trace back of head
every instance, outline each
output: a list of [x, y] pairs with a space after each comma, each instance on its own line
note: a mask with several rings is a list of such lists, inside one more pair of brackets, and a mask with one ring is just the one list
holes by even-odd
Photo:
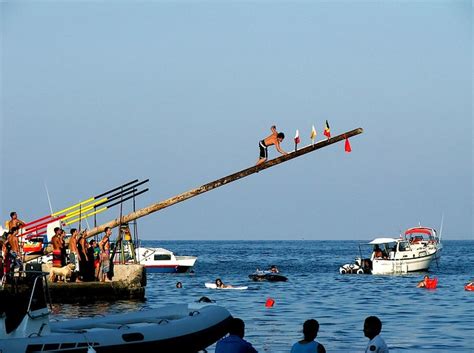
[[370, 316], [365, 319], [365, 326], [367, 326], [367, 327], [373, 335], [374, 337], [380, 334], [382, 327], [382, 323], [378, 317], [374, 316]]
[[229, 326], [229, 334], [234, 335], [236, 335], [242, 338], [244, 337], [245, 329], [245, 325], [242, 319], [236, 318], [234, 318], [230, 321]]
[[318, 331], [319, 329], [319, 325], [318, 321], [313, 319], [308, 319], [310, 320], [305, 321], [303, 325], [303, 329], [304, 339], [307, 341], [313, 341], [317, 336]]
[[277, 134], [277, 138], [279, 138], [284, 139], [285, 137], [284, 133], [282, 132], [281, 132]]

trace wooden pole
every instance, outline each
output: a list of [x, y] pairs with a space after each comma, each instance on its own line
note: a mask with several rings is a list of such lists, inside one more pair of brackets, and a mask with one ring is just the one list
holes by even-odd
[[115, 228], [121, 223], [127, 223], [191, 198], [219, 187], [261, 171], [311, 152], [338, 142], [343, 140], [347, 137], [351, 137], [363, 133], [363, 128], [358, 128], [353, 130], [307, 146], [298, 150], [268, 161], [257, 166], [253, 166], [235, 173], [216, 180], [167, 199], [136, 211], [122, 217], [122, 219], [116, 219], [92, 229], [86, 233], [86, 237], [90, 237], [102, 232], [106, 227]]
[[363, 128], [358, 128], [339, 135], [326, 139], [273, 159], [259, 165], [253, 166], [211, 182], [185, 192], [149, 206], [138, 210], [96, 227], [88, 231], [84, 236], [88, 238], [98, 234], [104, 231], [106, 227], [114, 228], [122, 224], [132, 221], [168, 207], [219, 187], [264, 170], [279, 164], [293, 159], [322, 148], [341, 141], [353, 136], [363, 133]]

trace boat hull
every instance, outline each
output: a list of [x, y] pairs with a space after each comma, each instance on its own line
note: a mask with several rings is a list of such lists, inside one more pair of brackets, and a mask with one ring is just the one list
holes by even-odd
[[43, 352], [86, 352], [89, 346], [99, 353], [116, 353], [137, 351], [146, 352], [195, 352], [206, 348], [225, 335], [228, 331], [229, 322], [232, 318], [228, 311], [218, 306], [208, 306], [200, 309], [192, 310], [184, 316], [177, 319], [173, 317], [173, 307], [166, 316], [156, 310], [156, 316], [152, 310], [149, 316], [145, 317], [140, 313], [115, 315], [101, 319], [79, 319], [55, 323], [51, 323], [51, 333], [37, 337], [8, 338], [0, 340], [0, 351], [13, 353], [42, 351]]
[[421, 257], [409, 259], [395, 259], [391, 260], [387, 259], [374, 259], [373, 262], [372, 274], [390, 274], [403, 273], [424, 271], [428, 270], [433, 260], [437, 257], [437, 253], [433, 253], [433, 254]]

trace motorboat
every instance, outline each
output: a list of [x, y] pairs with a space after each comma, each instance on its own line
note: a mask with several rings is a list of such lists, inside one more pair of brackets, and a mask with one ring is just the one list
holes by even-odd
[[341, 274], [349, 274], [353, 273], [362, 274], [393, 274], [420, 271], [427, 271], [433, 261], [439, 262], [441, 254], [442, 247], [441, 239], [438, 235], [435, 229], [426, 227], [419, 226], [406, 230], [399, 238], [385, 237], [376, 238], [370, 242], [359, 245], [359, 254], [354, 263], [348, 264], [341, 266], [339, 270]]
[[193, 268], [197, 258], [196, 256], [182, 256], [176, 255], [169, 250], [162, 248], [139, 247], [136, 249], [137, 259], [138, 263], [144, 265], [147, 271], [153, 273], [183, 273], [188, 272]]
[[252, 274], [249, 275], [249, 279], [250, 279], [254, 281], [262, 281], [277, 282], [281, 282], [286, 281], [289, 279], [287, 277], [280, 274], [279, 273], [268, 270], [258, 270]]
[[5, 290], [1, 292], [0, 311], [0, 352], [16, 353], [35, 352], [129, 352], [137, 351], [148, 352], [197, 352], [213, 344], [227, 333], [231, 314], [223, 307], [213, 304], [186, 304], [170, 305], [155, 309], [90, 318], [65, 320], [66, 321], [50, 321], [49, 316], [50, 312], [45, 295], [47, 283], [43, 276], [37, 276], [33, 280], [30, 299], [20, 301], [17, 293], [10, 293], [8, 298]]

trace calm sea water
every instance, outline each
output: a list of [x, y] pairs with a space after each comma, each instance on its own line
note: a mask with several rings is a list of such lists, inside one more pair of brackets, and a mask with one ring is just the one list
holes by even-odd
[[[260, 352], [289, 352], [292, 344], [301, 338], [302, 323], [307, 319], [314, 318], [321, 324], [318, 339], [326, 348], [327, 352], [364, 352], [367, 341], [362, 332], [364, 318], [370, 315], [377, 315], [383, 322], [382, 334], [391, 351], [443, 351], [474, 352], [474, 293], [464, 291], [464, 284], [474, 276], [474, 262], [470, 252], [474, 247], [474, 241], [445, 241], [441, 262], [432, 264], [430, 274], [439, 278], [438, 288], [434, 290], [416, 289], [417, 282], [422, 279], [423, 273], [392, 276], [354, 275], [339, 275], [338, 266], [352, 261], [358, 252], [358, 241], [144, 241], [143, 246], [164, 247], [180, 255], [198, 255], [194, 274], [149, 274], [145, 302], [123, 301], [112, 303], [98, 303], [90, 306], [68, 305], [54, 305], [54, 315], [59, 319], [138, 310], [144, 308], [154, 308], [173, 303], [193, 302], [205, 295], [228, 309], [233, 316], [242, 318], [246, 324], [246, 338]], [[281, 283], [253, 282], [247, 278], [256, 268], [264, 268], [274, 263], [290, 281]], [[204, 283], [214, 281], [218, 276], [224, 283], [249, 286], [248, 290], [238, 291], [205, 289]], [[274, 308], [266, 308], [264, 304], [268, 296], [275, 300]], [[183, 282], [183, 289], [174, 288], [177, 281]]]

